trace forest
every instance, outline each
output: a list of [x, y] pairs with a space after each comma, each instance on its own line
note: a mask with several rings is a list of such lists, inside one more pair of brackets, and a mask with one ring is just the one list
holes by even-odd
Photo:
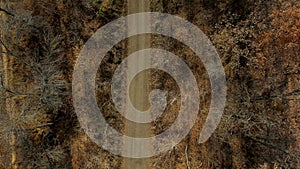
[[[300, 169], [300, 0], [294, 0], [0, 0], [0, 169], [115, 169], [124, 168], [157, 169]], [[212, 95], [209, 75], [204, 64], [187, 45], [173, 38], [156, 34], [136, 35], [121, 41], [107, 52], [98, 69], [95, 81], [95, 93], [98, 106], [108, 124], [120, 133], [139, 137], [156, 135], [162, 133], [172, 125], [179, 113], [181, 96], [179, 87], [169, 74], [160, 70], [151, 69], [139, 74], [130, 90], [137, 97], [131, 100], [138, 109], [145, 110], [149, 105], [147, 99], [149, 92], [142, 91], [145, 87], [149, 90], [158, 89], [166, 91], [166, 109], [160, 117], [150, 123], [144, 124], [135, 124], [124, 118], [115, 107], [112, 97], [111, 86], [113, 75], [118, 67], [129, 54], [145, 48], [158, 48], [171, 52], [182, 59], [189, 67], [199, 85], [200, 110], [193, 126], [188, 135], [171, 149], [158, 155], [144, 159], [132, 159], [113, 154], [95, 143], [83, 129], [77, 113], [74, 108], [73, 88], [72, 84], [74, 68], [85, 44], [98, 29], [119, 18], [138, 12], [160, 12], [183, 18], [199, 28], [208, 38], [217, 51], [225, 71], [227, 92], [225, 109], [218, 126], [210, 138], [204, 143], [198, 143], [199, 134], [209, 112]], [[133, 134], [128, 128], [134, 128]], [[135, 86], [148, 85], [141, 88]]]

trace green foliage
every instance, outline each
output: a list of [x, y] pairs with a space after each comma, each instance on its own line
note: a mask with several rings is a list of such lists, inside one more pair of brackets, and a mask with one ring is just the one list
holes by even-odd
[[102, 8], [100, 6], [97, 13], [97, 14], [99, 18], [103, 18], [104, 16], [104, 12]]

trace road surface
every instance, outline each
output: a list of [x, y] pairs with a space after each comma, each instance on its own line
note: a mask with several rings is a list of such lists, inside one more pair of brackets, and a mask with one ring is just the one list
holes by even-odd
[[[130, 98], [127, 102], [131, 101], [132, 103], [138, 110], [143, 111], [147, 110], [149, 107], [148, 95], [149, 93], [149, 87], [150, 71], [145, 71], [138, 75], [133, 81], [130, 86]], [[132, 121], [125, 121], [125, 134], [132, 137], [146, 137], [151, 136], [151, 128], [150, 124], [143, 124], [143, 125], [131, 122]], [[132, 38], [129, 38], [128, 45], [128, 55], [136, 51], [152, 47], [151, 46], [151, 40], [150, 35], [136, 36]], [[143, 12], [150, 12], [150, 2], [147, 0], [128, 0], [128, 14]], [[129, 169], [146, 169], [150, 168], [150, 159], [136, 159], [124, 158], [124, 168]], [[144, 24], [145, 20], [137, 20], [133, 19], [128, 21], [129, 31], [144, 30], [150, 29], [149, 25]], [[144, 65], [150, 64], [150, 60], [145, 59], [131, 60], [129, 59], [128, 73], [131, 73], [138, 68], [137, 65], [145, 64]], [[151, 145], [148, 147], [144, 147], [144, 149], [140, 149], [138, 145], [131, 147], [132, 151], [138, 152], [141, 151], [151, 151]], [[131, 144], [125, 142], [125, 146], [130, 146]]]

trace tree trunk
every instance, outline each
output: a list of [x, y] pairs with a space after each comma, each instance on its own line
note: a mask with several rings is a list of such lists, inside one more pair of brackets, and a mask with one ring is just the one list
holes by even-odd
[[[14, 97], [10, 97], [6, 98], [4, 103], [5, 111], [9, 117], [10, 125], [11, 125], [10, 132], [10, 140], [9, 144], [11, 151], [11, 168], [13, 169], [17, 169], [19, 168], [18, 157], [17, 159], [18, 154], [17, 145], [17, 137], [15, 129], [15, 119], [17, 111], [15, 108], [15, 101]], [[14, 78], [13, 72], [14, 58], [9, 56], [7, 46], [3, 46], [6, 44], [1, 44], [2, 51], [3, 69], [3, 86], [8, 88], [9, 90], [13, 91], [14, 89], [12, 82], [13, 76]], [[8, 18], [9, 20], [8, 16], [10, 17], [14, 16], [13, 14], [5, 12], [2, 16], [3, 25]], [[5, 32], [1, 31], [1, 40], [3, 35], [4, 36], [5, 36]], [[8, 96], [8, 93], [5, 94]]]
[[[15, 110], [14, 109], [14, 99], [12, 96], [11, 98], [7, 98], [5, 101], [5, 107], [6, 111], [8, 114], [11, 125], [10, 137], [11, 157], [11, 168], [16, 169], [18, 169], [17, 156], [17, 138], [14, 125]], [[12, 64], [13, 66], [14, 59], [8, 56], [6, 48], [2, 45], [2, 49], [3, 53], [2, 55], [3, 59], [3, 85], [9, 89], [12, 90], [13, 87], [10, 81], [13, 77], [12, 68], [13, 70]]]

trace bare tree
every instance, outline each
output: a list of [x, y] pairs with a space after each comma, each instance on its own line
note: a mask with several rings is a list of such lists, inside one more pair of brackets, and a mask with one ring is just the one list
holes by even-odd
[[[1, 90], [4, 94], [1, 104], [5, 105], [0, 113], [8, 115], [6, 126], [0, 129], [1, 134], [8, 134], [10, 139], [9, 145], [11, 154], [10, 161], [10, 166], [15, 169], [27, 166], [33, 166], [39, 163], [45, 165], [51, 165], [51, 160], [48, 148], [43, 147], [32, 149], [34, 146], [30, 145], [45, 136], [49, 130], [49, 126], [53, 125], [51, 116], [57, 112], [62, 105], [62, 99], [66, 85], [59, 67], [62, 62], [61, 53], [61, 44], [63, 37], [59, 35], [55, 35], [42, 17], [33, 16], [25, 11], [17, 12], [13, 15], [9, 12], [5, 11], [5, 13], [13, 17], [7, 17], [3, 16], [1, 19], [1, 34], [0, 38], [1, 44], [2, 63]], [[39, 153], [39, 158], [34, 158], [38, 161], [33, 160], [29, 163], [24, 156], [28, 156], [28, 153], [35, 153]]]

